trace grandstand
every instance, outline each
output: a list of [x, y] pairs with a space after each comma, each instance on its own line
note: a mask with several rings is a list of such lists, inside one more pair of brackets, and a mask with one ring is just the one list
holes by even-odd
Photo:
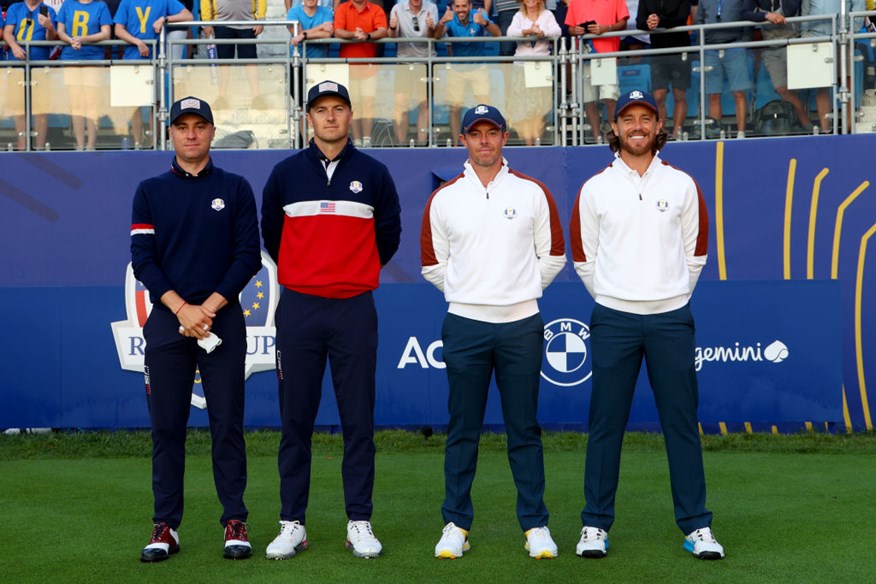
[[[683, 53], [694, 76], [687, 97], [689, 108], [682, 139], [733, 137], [734, 102], [728, 90], [722, 97], [723, 120], [712, 120], [705, 109], [704, 51], [729, 47], [701, 44], [704, 29], [736, 27], [753, 30], [753, 23], [727, 23], [679, 28], [691, 32], [690, 48], [588, 53], [585, 42], [568, 44], [564, 38], [556, 41], [552, 57], [499, 57], [495, 40], [486, 39], [486, 58], [449, 57], [447, 48], [456, 39], [420, 39], [436, 45], [437, 57], [399, 61], [395, 54], [396, 42], [381, 40], [382, 56], [371, 60], [337, 58], [338, 39], [305, 41], [331, 45], [328, 59], [306, 59], [303, 46], [289, 49], [287, 28], [298, 24], [281, 20], [264, 21], [267, 31], [258, 41], [258, 60], [213, 61], [207, 57], [209, 44], [233, 42], [197, 37], [200, 21], [167, 26], [153, 46], [153, 58], [141, 61], [105, 60], [88, 62], [105, 82], [91, 97], [102, 110], [97, 150], [136, 148], [165, 149], [167, 108], [174, 98], [192, 93], [217, 104], [218, 148], [286, 149], [300, 146], [307, 131], [302, 108], [302, 93], [312, 83], [327, 78], [343, 81], [367, 66], [378, 78], [378, 125], [371, 143], [375, 147], [410, 147], [416, 137], [399, 144], [392, 129], [394, 77], [401, 68], [421, 71], [422, 89], [410, 102], [430, 102], [429, 126], [418, 131], [428, 134], [428, 147], [445, 147], [456, 142], [449, 132], [449, 108], [445, 100], [447, 72], [476, 60], [487, 64], [484, 81], [497, 108], [511, 108], [523, 95], [510, 81], [515, 69], [524, 69], [526, 84], [548, 85], [554, 89], [543, 105], [546, 128], [539, 145], [575, 146], [593, 142], [583, 114], [583, 65], [591, 62], [599, 72], [597, 83], [615, 83], [623, 90], [650, 88], [649, 60], [656, 55]], [[833, 31], [831, 35], [771, 41], [751, 40], [731, 45], [745, 49], [753, 88], [747, 95], [750, 136], [788, 136], [807, 132], [794, 120], [760, 120], [766, 106], [779, 99], [760, 60], [760, 52], [768, 47], [788, 46], [792, 84], [815, 119], [815, 89], [827, 87], [831, 93], [831, 133], [865, 133], [876, 129], [876, 33], [848, 27], [866, 13], [846, 15], [811, 16], [788, 19], [798, 27], [817, 22]], [[33, 150], [46, 141], [50, 150], [74, 150], [64, 68], [84, 64], [73, 61], [3, 61], [0, 101], [0, 150], [16, 150], [21, 137], [24, 150]], [[132, 138], [129, 124], [132, 108], [138, 107], [152, 139], [142, 143]], [[247, 64], [258, 67], [259, 95], [252, 95], [244, 72]], [[219, 68], [227, 69], [234, 89], [227, 95], [219, 95]], [[48, 115], [47, 138], [37, 140], [33, 115]], [[194, 30], [192, 39], [167, 39], [166, 31], [175, 27]], [[117, 56], [119, 41], [104, 41], [107, 57]], [[23, 46], [58, 46], [59, 42], [22, 41]], [[181, 45], [187, 58], [173, 60], [173, 55]], [[512, 125], [510, 145], [519, 144]], [[628, 31], [607, 34], [621, 37]], [[466, 105], [474, 105], [471, 94]]]

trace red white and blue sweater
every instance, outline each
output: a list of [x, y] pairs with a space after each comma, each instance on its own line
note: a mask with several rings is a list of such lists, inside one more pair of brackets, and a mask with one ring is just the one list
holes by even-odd
[[277, 264], [279, 284], [297, 292], [327, 298], [348, 298], [378, 288], [380, 267], [388, 263], [397, 250], [400, 242], [401, 226], [399, 200], [395, 185], [385, 165], [358, 150], [349, 142], [337, 159], [330, 179], [326, 168], [327, 160], [312, 140], [310, 146], [276, 165], [266, 183], [263, 195], [261, 225], [265, 249]]

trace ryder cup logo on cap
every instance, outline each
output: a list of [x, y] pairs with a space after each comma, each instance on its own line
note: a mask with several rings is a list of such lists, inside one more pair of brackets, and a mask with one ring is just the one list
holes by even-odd
[[503, 131], [506, 129], [506, 121], [498, 109], [484, 104], [480, 104], [467, 111], [463, 119], [463, 132], [467, 132], [473, 125], [479, 122], [484, 121], [492, 124]]
[[335, 96], [339, 97], [347, 103], [351, 107], [351, 102], [348, 90], [345, 86], [333, 81], [328, 80], [319, 83], [310, 88], [307, 99], [307, 111], [311, 108], [315, 101], [322, 97], [331, 96]]
[[658, 108], [655, 100], [649, 93], [638, 90], [634, 90], [621, 96], [617, 103], [615, 117], [615, 122], [625, 108], [634, 105], [641, 105], [646, 107], [659, 114]]
[[211, 109], [207, 102], [195, 97], [189, 96], [176, 101], [172, 105], [170, 115], [170, 123], [172, 124], [181, 116], [189, 113], [198, 115], [205, 119], [209, 123], [213, 124], [213, 117]]

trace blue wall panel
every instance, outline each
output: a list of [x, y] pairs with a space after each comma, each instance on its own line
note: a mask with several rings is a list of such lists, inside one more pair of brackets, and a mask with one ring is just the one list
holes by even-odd
[[[874, 329], [874, 252], [866, 254], [876, 217], [869, 159], [876, 143], [872, 136], [822, 137], [699, 143], [671, 143], [664, 158], [695, 176], [707, 202], [711, 221], [709, 261], [694, 300], [700, 348], [728, 356], [734, 347], [750, 347], [747, 361], [702, 362], [700, 416], [704, 424], [792, 425], [810, 421], [873, 427], [865, 380], [876, 365], [866, 342]], [[111, 427], [147, 426], [142, 375], [121, 369], [110, 324], [126, 319], [125, 286], [132, 193], [138, 181], [167, 169], [171, 155], [159, 152], [4, 154], [0, 159], [0, 317], [5, 332], [0, 341], [0, 426]], [[458, 172], [466, 155], [462, 149], [372, 151], [391, 168], [402, 199], [404, 232], [400, 251], [383, 273], [383, 288], [377, 293], [381, 324], [378, 424], [393, 426], [443, 425], [446, 421], [446, 386], [437, 341], [445, 307], [442, 296], [419, 276], [419, 232], [423, 205], [438, 181]], [[547, 183], [556, 198], [565, 229], [580, 183], [612, 162], [610, 152], [606, 147], [511, 149], [505, 152], [512, 166]], [[568, 373], [553, 371], [546, 356], [539, 418], [548, 426], [585, 428], [590, 381], [567, 386], [586, 365]], [[569, 264], [541, 301], [546, 323], [571, 319], [587, 324], [592, 303]], [[272, 427], [278, 423], [274, 372], [253, 372], [247, 383], [247, 424]], [[272, 166], [288, 153], [275, 151], [216, 152], [216, 164], [249, 177], [258, 197]], [[634, 427], [656, 427], [656, 414], [644, 374], [630, 421]], [[317, 424], [337, 425], [334, 397], [326, 390]], [[788, 359], [774, 364], [762, 352], [776, 340], [788, 349]], [[495, 393], [488, 407], [487, 424], [502, 423]], [[193, 407], [191, 423], [206, 424], [204, 412]]]

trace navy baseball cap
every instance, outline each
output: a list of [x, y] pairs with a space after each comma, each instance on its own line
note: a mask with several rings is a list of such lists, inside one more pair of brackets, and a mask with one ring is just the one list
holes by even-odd
[[198, 115], [211, 124], [214, 123], [211, 109], [209, 104], [205, 101], [197, 97], [189, 96], [176, 101], [172, 104], [170, 112], [170, 123], [173, 124], [181, 116], [189, 113]]
[[499, 110], [494, 107], [484, 104], [480, 104], [466, 111], [462, 121], [462, 129], [463, 133], [467, 132], [473, 125], [479, 122], [484, 121], [492, 124], [504, 132], [506, 129], [506, 123], [505, 119]]
[[319, 98], [329, 96], [335, 96], [339, 97], [346, 102], [348, 106], [352, 107], [348, 90], [345, 86], [330, 80], [326, 80], [312, 86], [308, 92], [306, 110], [307, 112]]
[[655, 100], [649, 93], [639, 90], [634, 90], [621, 96], [618, 100], [616, 105], [615, 122], [625, 108], [634, 105], [641, 105], [649, 108], [659, 115], [659, 111]]

